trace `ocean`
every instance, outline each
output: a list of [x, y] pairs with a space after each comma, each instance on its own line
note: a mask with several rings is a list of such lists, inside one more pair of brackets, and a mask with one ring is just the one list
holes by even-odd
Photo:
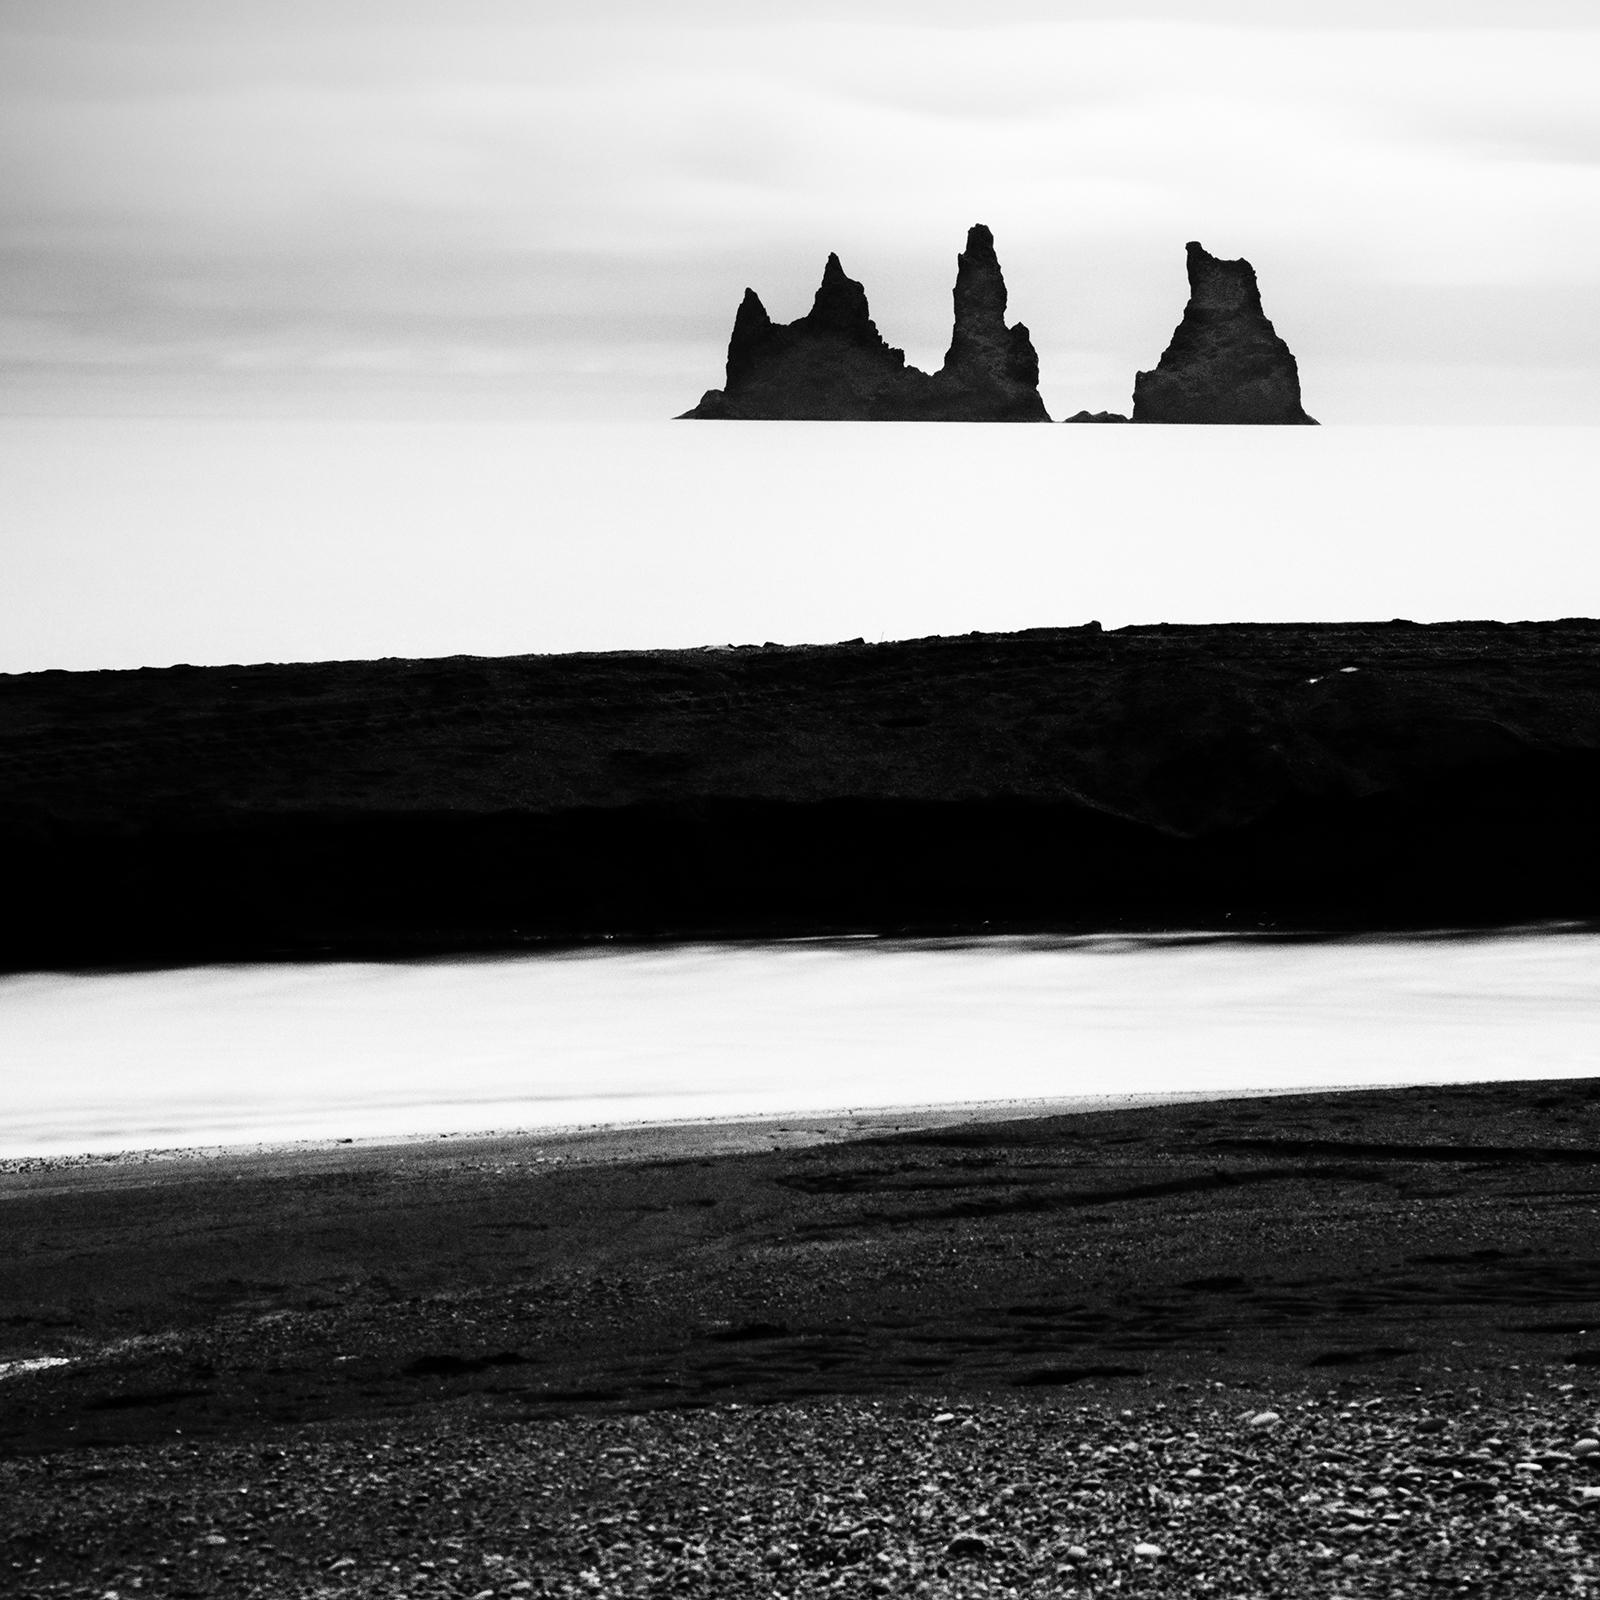
[[464, 423], [0, 419], [0, 518], [6, 561], [0, 592], [0, 671], [536, 652], [897, 638], [1085, 623], [1518, 619], [1594, 614], [1600, 607], [1600, 543], [1593, 534], [1592, 477], [1600, 430], [1583, 427], [1202, 428], [760, 423]]
[[1600, 1028], [1600, 934], [1588, 928], [1544, 927], [1484, 934], [1322, 939], [1196, 936], [801, 941], [591, 949], [583, 952], [395, 963], [266, 964], [159, 971], [13, 975], [0, 980], [0, 1156], [415, 1135], [966, 1103], [1064, 1100], [1592, 1075]]

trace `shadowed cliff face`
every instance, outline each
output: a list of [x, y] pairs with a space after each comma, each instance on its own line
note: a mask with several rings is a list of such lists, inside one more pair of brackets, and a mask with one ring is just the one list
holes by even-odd
[[1294, 357], [1264, 313], [1253, 268], [1247, 260], [1226, 261], [1212, 256], [1197, 242], [1186, 245], [1190, 297], [1182, 319], [1156, 369], [1136, 375], [1132, 421], [1139, 423], [1263, 424], [1315, 424], [1302, 408], [1298, 371]]
[[830, 255], [810, 312], [791, 324], [774, 324], [755, 292], [748, 289], [738, 311], [728, 351], [725, 388], [709, 391], [685, 417], [693, 419], [1037, 421], [1049, 421], [1038, 392], [1038, 360], [1025, 325], [1005, 325], [1007, 293], [989, 229], [977, 224], [969, 232], [966, 250], [959, 257], [952, 342], [943, 367], [934, 375], [906, 366], [903, 351], [888, 346], [872, 320], [863, 286], [846, 275], [837, 255]]

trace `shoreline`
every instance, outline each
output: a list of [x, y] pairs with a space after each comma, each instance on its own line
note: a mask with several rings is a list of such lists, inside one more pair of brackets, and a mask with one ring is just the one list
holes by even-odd
[[630, 1161], [745, 1154], [778, 1149], [798, 1149], [896, 1133], [913, 1134], [972, 1123], [1009, 1122], [1151, 1107], [1209, 1103], [1251, 1098], [1350, 1093], [1416, 1086], [1353, 1082], [1342, 1086], [1231, 1088], [1125, 1094], [1112, 1093], [790, 1111], [593, 1124], [562, 1124], [404, 1134], [271, 1140], [88, 1151], [0, 1154], [0, 1178], [134, 1169], [236, 1166], [286, 1170], [297, 1164], [381, 1155], [411, 1162], [534, 1146], [554, 1164], [607, 1165]]
[[1117, 1585], [1154, 1597], [1483, 1593], [1528, 1600], [1600, 1582], [1600, 1258], [1600, 1077], [1217, 1097], [1002, 1120], [955, 1117], [777, 1148], [763, 1124], [573, 1133], [559, 1162], [522, 1139], [437, 1140], [0, 1176], [7, 1320], [0, 1324], [0, 1492], [25, 1593], [42, 1596], [424, 1595], [459, 1600], [664, 1592], [701, 1600], [750, 1595], [1092, 1596]]
[[0, 1171], [109, 1167], [469, 1140], [563, 1141], [573, 1157], [589, 1144], [647, 1137], [651, 1149], [699, 1137], [722, 1150], [827, 1137], [896, 1121], [1033, 1115], [1170, 1100], [1518, 1078], [1584, 1076], [1591, 1067], [1593, 924], [1562, 923], [1478, 931], [1435, 929], [1423, 940], [1370, 935], [1329, 943], [1271, 936], [1009, 941], [792, 943], [752, 949], [699, 945], [551, 960], [500, 957], [373, 969], [242, 968], [0, 980], [0, 1049], [36, 1066], [1, 1096]]

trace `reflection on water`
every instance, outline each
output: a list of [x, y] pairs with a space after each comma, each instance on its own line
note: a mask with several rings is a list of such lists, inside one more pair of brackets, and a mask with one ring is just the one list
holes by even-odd
[[1588, 1075], [1600, 1033], [1600, 934], [1586, 928], [1546, 928], [1479, 935], [1328, 940], [1110, 936], [917, 941], [839, 940], [636, 948], [420, 963], [248, 966], [84, 975], [34, 974], [0, 979], [0, 1155], [540, 1126], [989, 1100]]

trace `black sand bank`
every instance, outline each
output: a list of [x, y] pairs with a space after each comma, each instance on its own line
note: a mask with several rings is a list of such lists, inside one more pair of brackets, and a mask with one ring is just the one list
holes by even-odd
[[1281, 625], [1051, 629], [894, 643], [19, 675], [0, 679], [0, 841], [8, 872], [0, 961], [10, 966], [507, 948], [539, 941], [816, 932], [1203, 926], [1392, 927], [1600, 915], [1600, 622]]

